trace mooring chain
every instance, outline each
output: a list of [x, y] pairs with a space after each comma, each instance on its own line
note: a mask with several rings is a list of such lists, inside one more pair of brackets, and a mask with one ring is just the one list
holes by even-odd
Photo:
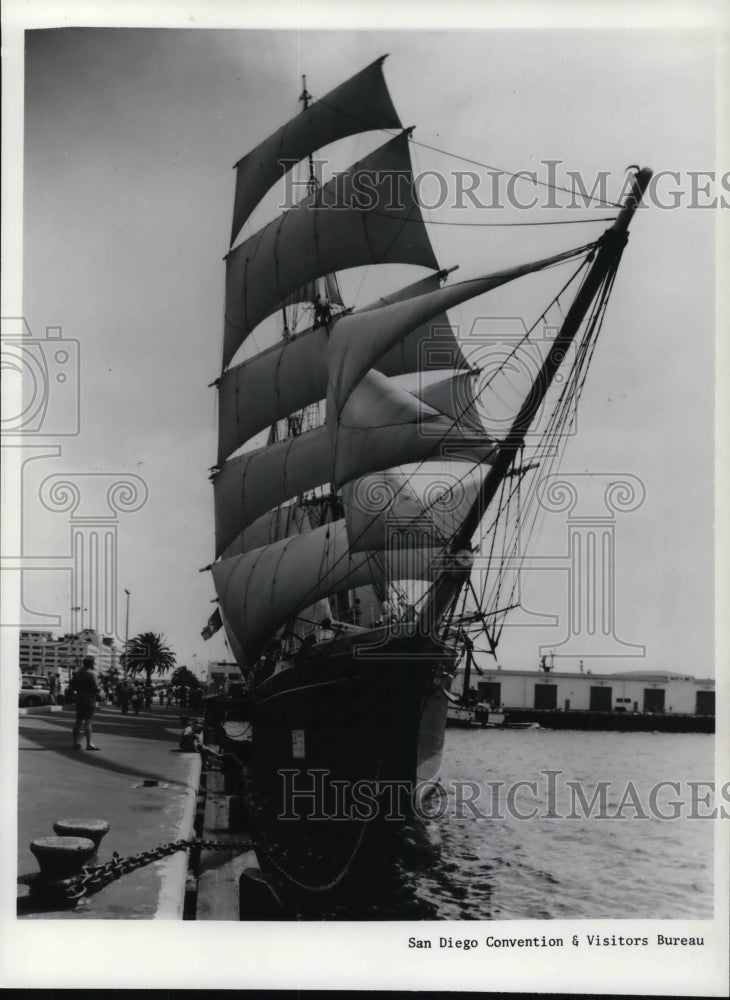
[[109, 862], [94, 866], [86, 866], [81, 869], [80, 876], [63, 890], [64, 897], [70, 902], [74, 902], [82, 897], [100, 889], [123, 876], [179, 851], [195, 848], [220, 852], [249, 850], [252, 842], [235, 840], [223, 841], [215, 841], [198, 838], [188, 838], [171, 842], [123, 859], [115, 852]]

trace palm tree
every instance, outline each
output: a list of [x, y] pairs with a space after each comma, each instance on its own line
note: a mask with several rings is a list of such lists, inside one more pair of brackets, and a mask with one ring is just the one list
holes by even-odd
[[180, 666], [175, 669], [170, 680], [172, 687], [180, 686], [184, 685], [193, 688], [200, 686], [199, 680], [195, 674], [185, 666]]
[[154, 672], [160, 675], [175, 667], [176, 657], [167, 644], [164, 636], [151, 632], [145, 632], [138, 635], [129, 641], [127, 648], [119, 660], [124, 670], [133, 676], [139, 673], [145, 672], [147, 684]]

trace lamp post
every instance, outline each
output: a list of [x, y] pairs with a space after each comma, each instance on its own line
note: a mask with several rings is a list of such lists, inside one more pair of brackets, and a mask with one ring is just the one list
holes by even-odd
[[125, 634], [124, 657], [124, 676], [126, 679], [128, 671], [128, 659], [127, 655], [128, 651], [129, 616], [130, 596], [130, 591], [125, 588], [126, 600], [126, 619]]
[[66, 662], [67, 670], [67, 683], [70, 684], [71, 678], [71, 657], [74, 640], [77, 631], [76, 626], [77, 619], [76, 617], [81, 608], [80, 606], [75, 606], [71, 605], [71, 627], [69, 644], [68, 657]]
[[77, 630], [78, 631], [77, 627], [78, 617], [77, 619], [78, 612], [82, 611], [81, 606], [72, 606], [71, 609], [72, 614], [71, 623], [71, 634], [76, 634]]
[[70, 684], [72, 673], [71, 659], [73, 654], [75, 661], [75, 666], [77, 670], [80, 665], [80, 659], [81, 655], [78, 651], [76, 644], [80, 639], [80, 633], [78, 629], [78, 613], [81, 612], [81, 623], [83, 631], [83, 614], [89, 609], [79, 606], [71, 606], [72, 618], [72, 629], [71, 638], [69, 646], [69, 654], [67, 666], [68, 674], [68, 681]]

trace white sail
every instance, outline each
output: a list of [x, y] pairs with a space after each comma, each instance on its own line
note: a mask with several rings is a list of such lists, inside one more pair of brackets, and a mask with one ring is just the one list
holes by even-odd
[[516, 278], [544, 268], [561, 259], [562, 255], [557, 258], [548, 258], [445, 287], [433, 292], [384, 306], [379, 309], [357, 312], [345, 317], [332, 327], [328, 351], [329, 382], [327, 391], [329, 420], [332, 414], [340, 412], [349, 394], [361, 379], [384, 353], [400, 341], [406, 333], [421, 325], [437, 314], [487, 292]]
[[[282, 418], [326, 396], [328, 366], [338, 366], [337, 354], [347, 357], [341, 392], [345, 393], [370, 366], [390, 376], [403, 374], [396, 360], [400, 357], [409, 372], [411, 364], [425, 363], [423, 370], [460, 367], [462, 357], [449, 326], [444, 332], [436, 325], [448, 309], [533, 271], [539, 271], [560, 257], [538, 261], [440, 289], [435, 276], [409, 286], [357, 312], [336, 318], [327, 329], [323, 327], [307, 331], [291, 340], [278, 344], [223, 373], [219, 382], [219, 464], [253, 436]], [[261, 386], [270, 387], [261, 393]]]
[[377, 370], [388, 376], [394, 376], [417, 371], [433, 371], [445, 369], [464, 369], [468, 366], [446, 313], [440, 313], [432, 319], [416, 328], [381, 357], [375, 366]]
[[[376, 368], [385, 375], [396, 376], [414, 371], [430, 371], [451, 368], [456, 369], [468, 367], [445, 311], [416, 328], [378, 360]], [[356, 310], [363, 312], [438, 290], [448, 271], [444, 270], [427, 276]]]
[[382, 71], [382, 63], [386, 57], [381, 57], [294, 117], [245, 156], [236, 165], [236, 186], [231, 241], [232, 245], [250, 213], [274, 183], [295, 164], [310, 154], [336, 140], [374, 129], [401, 128], [400, 122], [389, 95]]
[[265, 513], [242, 531], [233, 542], [220, 554], [223, 559], [278, 541], [295, 534], [300, 534], [312, 528], [308, 510], [296, 503], [281, 505]]
[[[334, 475], [339, 483], [379, 469], [422, 460], [435, 455], [462, 456], [475, 462], [486, 461], [494, 450], [494, 443], [485, 435], [480, 442], [470, 430], [464, 431], [450, 418], [421, 403], [417, 398], [401, 389], [388, 397], [379, 411], [384, 422], [375, 428], [368, 418], [379, 401], [383, 384], [373, 385], [371, 374], [350, 397], [351, 403], [346, 415], [354, 422], [341, 433], [353, 443], [350, 454], [346, 445], [333, 452], [327, 427], [320, 427], [271, 445], [267, 445], [227, 461], [213, 478], [216, 527], [216, 556], [220, 555], [246, 527], [267, 511], [286, 501], [333, 480]], [[407, 416], [407, 421], [388, 424], [387, 419], [402, 421]]]
[[241, 666], [245, 664], [247, 659], [243, 649], [234, 631], [226, 617], [219, 602], [219, 609], [221, 613], [221, 618], [227, 643], [237, 663]]
[[340, 520], [306, 533], [288, 538], [271, 545], [213, 564], [212, 573], [223, 613], [248, 657], [256, 656], [270, 637], [288, 620], [323, 597], [374, 582], [413, 579], [429, 580], [444, 567], [441, 552], [432, 550], [403, 550], [386, 553], [350, 553], [345, 522]]
[[475, 498], [486, 473], [483, 468], [459, 462], [445, 462], [442, 466], [428, 465], [415, 472], [391, 469], [368, 475], [345, 485], [341, 491], [350, 548], [352, 552], [401, 548], [442, 548], [460, 526]]
[[358, 308], [357, 312], [365, 312], [408, 299], [424, 295], [440, 289], [442, 280], [447, 274], [446, 269], [433, 274], [429, 275], [386, 295], [380, 297], [376, 300], [364, 306]]
[[287, 500], [328, 481], [330, 463], [328, 438], [325, 428], [318, 428], [286, 440], [251, 451], [228, 461], [213, 478], [216, 533], [216, 557], [225, 551], [243, 530], [268, 511]]
[[487, 429], [481, 419], [479, 412], [478, 390], [480, 387], [478, 382], [479, 376], [474, 370], [456, 374], [424, 386], [414, 387], [413, 393], [426, 404], [458, 421], [464, 430], [471, 429], [477, 434], [484, 433]]
[[[281, 342], [224, 372], [218, 383], [219, 429], [218, 462], [222, 462], [239, 447], [266, 427], [294, 412], [324, 398], [327, 378], [326, 354], [328, 334], [324, 327], [299, 332], [294, 338]], [[467, 367], [445, 313], [440, 313], [427, 323], [410, 332], [375, 363], [375, 368], [388, 376], [397, 376], [419, 370], [425, 371]], [[437, 290], [444, 272], [439, 272], [371, 304], [358, 312], [380, 307], [409, 297]], [[272, 387], [271, 392], [259, 392], [261, 384]]]
[[374, 471], [427, 458], [463, 457], [475, 461], [487, 460], [493, 453], [497, 443], [483, 431], [480, 439], [463, 432], [457, 421], [429, 406], [379, 373], [370, 371], [360, 381], [340, 412], [336, 412], [328, 399], [328, 425], [332, 454], [331, 480], [337, 488], [369, 471]]
[[223, 373], [218, 386], [219, 427], [218, 460], [219, 465], [244, 443], [264, 429], [300, 409], [323, 398], [326, 392], [328, 335], [326, 328], [320, 327], [306, 332], [287, 342], [280, 343]]
[[[384, 263], [407, 263], [437, 269], [437, 263], [414, 195], [407, 133], [404, 132], [317, 190], [230, 252], [226, 260], [226, 300], [223, 367], [227, 366], [238, 348], [252, 330], [290, 295], [309, 281], [328, 273], [357, 266]], [[371, 199], [379, 206], [377, 211], [367, 208]], [[393, 197], [394, 178], [398, 178], [397, 197]], [[365, 197], [362, 187], [368, 183], [370, 187]]]

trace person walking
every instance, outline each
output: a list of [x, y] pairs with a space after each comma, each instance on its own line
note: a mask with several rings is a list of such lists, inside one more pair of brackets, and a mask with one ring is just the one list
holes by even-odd
[[128, 714], [130, 701], [132, 692], [131, 691], [131, 687], [129, 681], [125, 679], [122, 682], [120, 694], [120, 706], [122, 714]]
[[96, 751], [101, 749], [92, 742], [92, 722], [100, 690], [98, 678], [94, 668], [95, 664], [94, 657], [89, 656], [83, 658], [81, 667], [74, 675], [71, 682], [71, 690], [75, 695], [76, 717], [73, 729], [73, 749], [82, 749], [78, 739], [83, 726], [86, 742], [86, 749]]
[[143, 690], [140, 684], [138, 682], [134, 687], [132, 694], [132, 705], [135, 715], [138, 715], [142, 706], [143, 700]]

